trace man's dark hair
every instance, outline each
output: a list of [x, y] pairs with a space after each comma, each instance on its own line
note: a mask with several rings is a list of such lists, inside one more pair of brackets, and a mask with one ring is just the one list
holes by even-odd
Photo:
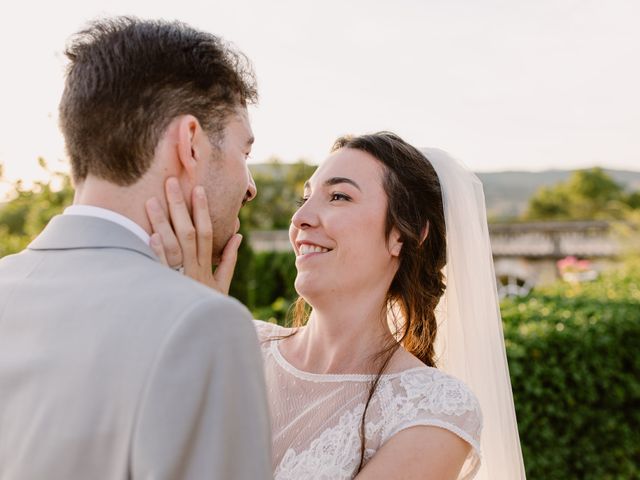
[[61, 129], [64, 135], [75, 182], [81, 181], [91, 174], [122, 186], [134, 184], [149, 168], [159, 139], [172, 119], [183, 114], [195, 115], [215, 145], [219, 142], [228, 116], [237, 108], [257, 101], [257, 91], [254, 73], [247, 58], [214, 35], [197, 30], [183, 23], [119, 17], [97, 20], [73, 36], [65, 52], [70, 61], [67, 72], [65, 87], [59, 107]]

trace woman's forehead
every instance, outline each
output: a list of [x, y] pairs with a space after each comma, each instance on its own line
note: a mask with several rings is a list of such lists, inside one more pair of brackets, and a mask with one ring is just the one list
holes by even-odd
[[309, 183], [312, 188], [324, 182], [328, 179], [335, 177], [349, 178], [363, 185], [381, 185], [384, 171], [383, 165], [374, 157], [368, 153], [360, 150], [346, 148], [342, 148], [333, 153], [321, 163], [309, 180]]

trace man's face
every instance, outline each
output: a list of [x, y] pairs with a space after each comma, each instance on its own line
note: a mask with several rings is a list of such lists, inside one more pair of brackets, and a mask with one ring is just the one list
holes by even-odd
[[254, 139], [246, 108], [239, 108], [228, 117], [222, 140], [217, 147], [212, 145], [211, 158], [207, 165], [203, 165], [198, 174], [198, 183], [204, 187], [208, 200], [213, 229], [213, 263], [217, 265], [224, 247], [232, 235], [238, 231], [240, 225], [238, 217], [239, 211], [244, 202], [252, 200], [256, 194], [256, 187], [247, 165], [247, 159], [250, 153]]

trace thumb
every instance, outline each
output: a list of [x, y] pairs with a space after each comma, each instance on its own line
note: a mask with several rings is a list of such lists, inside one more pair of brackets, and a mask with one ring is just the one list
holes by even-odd
[[233, 275], [237, 259], [237, 255], [243, 236], [240, 234], [235, 234], [229, 239], [222, 252], [220, 261], [213, 275], [215, 281], [218, 287], [218, 290], [227, 295]]

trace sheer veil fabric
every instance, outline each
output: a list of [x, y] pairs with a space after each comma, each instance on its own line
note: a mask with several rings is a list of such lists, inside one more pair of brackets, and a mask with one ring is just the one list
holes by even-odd
[[483, 414], [483, 429], [481, 442], [482, 464], [475, 480], [522, 480], [526, 479], [520, 443], [507, 361], [489, 236], [483, 187], [478, 177], [458, 160], [440, 149], [424, 148], [422, 152], [434, 167], [441, 184], [447, 233], [447, 264], [444, 271], [447, 288], [437, 308], [438, 332], [436, 342], [436, 361], [439, 368], [465, 382], [478, 398]]

